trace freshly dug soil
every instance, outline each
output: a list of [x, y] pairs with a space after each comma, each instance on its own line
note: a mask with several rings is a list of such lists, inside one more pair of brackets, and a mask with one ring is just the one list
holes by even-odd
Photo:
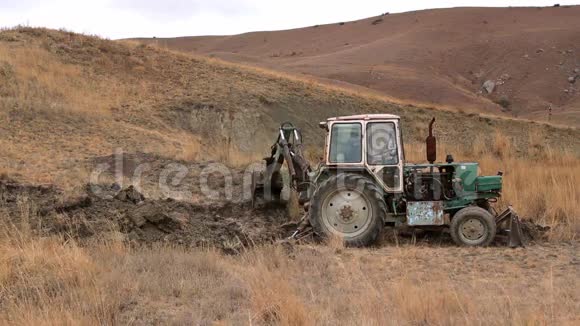
[[[226, 202], [203, 205], [169, 199], [163, 200], [149, 200], [132, 187], [120, 190], [115, 186], [87, 185], [87, 191], [83, 196], [67, 201], [62, 201], [62, 193], [53, 186], [41, 186], [25, 185], [5, 180], [0, 182], [0, 206], [3, 212], [2, 217], [12, 219], [16, 224], [21, 222], [26, 218], [35, 231], [42, 235], [61, 234], [83, 240], [121, 233], [126, 240], [137, 243], [147, 243], [164, 242], [192, 246], [208, 246], [226, 249], [236, 249], [256, 243], [269, 242], [281, 238], [283, 230], [280, 226], [286, 221], [286, 211], [283, 207], [269, 206], [254, 210], [246, 203], [230, 203]], [[95, 187], [99, 188], [100, 196], [94, 195]]]
[[[132, 186], [122, 189], [117, 184], [107, 185], [87, 184], [84, 195], [68, 200], [63, 200], [63, 192], [51, 185], [30, 185], [18, 183], [11, 180], [0, 180], [0, 217], [10, 219], [13, 224], [28, 223], [34, 231], [42, 235], [60, 234], [81, 241], [93, 239], [97, 240], [120, 235], [126, 241], [137, 244], [169, 243], [194, 247], [212, 247], [230, 251], [234, 251], [256, 244], [274, 242], [290, 235], [294, 229], [288, 228], [288, 216], [286, 208], [280, 205], [266, 205], [253, 209], [247, 201], [210, 201], [202, 204], [172, 199], [148, 199]], [[392, 232], [385, 231], [382, 237], [381, 243], [409, 243], [409, 241], [430, 245], [453, 245], [449, 235], [440, 232], [408, 231], [400, 230], [396, 232], [402, 238], [394, 237]], [[549, 228], [540, 226], [529, 220], [522, 220], [523, 237], [527, 241], [544, 241]], [[498, 237], [495, 243], [501, 246], [505, 240]]]

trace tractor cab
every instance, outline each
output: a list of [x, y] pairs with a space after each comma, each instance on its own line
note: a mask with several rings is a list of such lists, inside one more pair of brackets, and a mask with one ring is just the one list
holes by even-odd
[[320, 123], [321, 128], [327, 129], [327, 134], [325, 150], [325, 165], [330, 168], [349, 170], [356, 169], [369, 171], [385, 191], [391, 193], [398, 193], [403, 192], [403, 171], [404, 155], [402, 137], [400, 126], [400, 119], [397, 115], [385, 114], [366, 114], [331, 118], [324, 122]]

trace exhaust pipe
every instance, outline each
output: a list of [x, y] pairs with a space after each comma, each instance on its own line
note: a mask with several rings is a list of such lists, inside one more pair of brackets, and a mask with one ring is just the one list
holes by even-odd
[[434, 135], [433, 137], [433, 125], [435, 121], [435, 118], [433, 118], [430, 123], [429, 126], [429, 135], [426, 139], [426, 147], [427, 161], [431, 164], [433, 164], [436, 160], [436, 139]]

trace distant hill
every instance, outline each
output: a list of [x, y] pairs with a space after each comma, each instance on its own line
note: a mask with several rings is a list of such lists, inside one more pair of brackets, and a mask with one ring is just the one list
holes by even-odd
[[[315, 76], [329, 82], [357, 88], [364, 87], [387, 95], [402, 103], [458, 108], [542, 120], [576, 126], [580, 124], [580, 5], [543, 8], [462, 8], [431, 10], [394, 14], [385, 14], [363, 20], [282, 31], [258, 32], [229, 36], [184, 37], [164, 39], [138, 39], [164, 47], [213, 56], [229, 61], [238, 62], [290, 72]], [[488, 80], [494, 83], [493, 91], [490, 95], [481, 86]]]

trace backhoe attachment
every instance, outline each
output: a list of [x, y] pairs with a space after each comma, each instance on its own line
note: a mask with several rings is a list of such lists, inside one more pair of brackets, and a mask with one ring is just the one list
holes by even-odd
[[299, 200], [302, 205], [307, 199], [307, 193], [309, 182], [309, 172], [311, 172], [311, 167], [307, 160], [303, 157], [303, 145], [301, 132], [290, 123], [286, 122], [280, 126], [277, 140], [271, 147], [271, 155], [264, 158], [267, 167], [262, 171], [254, 171], [252, 175], [252, 206], [254, 207], [260, 202], [266, 202], [279, 201], [281, 198], [281, 193], [284, 186], [284, 180], [281, 169], [286, 161], [290, 182], [289, 186], [296, 190], [300, 196]]

